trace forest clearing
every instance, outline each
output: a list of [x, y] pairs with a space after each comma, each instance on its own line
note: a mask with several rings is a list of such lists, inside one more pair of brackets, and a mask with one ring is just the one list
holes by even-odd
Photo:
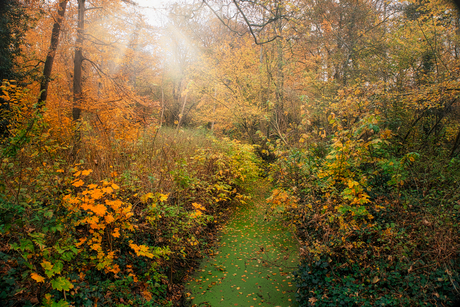
[[[1, 0], [0, 5], [0, 285], [0, 306], [285, 306], [452, 306], [460, 297], [460, 13], [456, 6], [448, 0], [193, 0], [145, 7], [134, 0]], [[155, 24], [146, 11], [162, 15]]]

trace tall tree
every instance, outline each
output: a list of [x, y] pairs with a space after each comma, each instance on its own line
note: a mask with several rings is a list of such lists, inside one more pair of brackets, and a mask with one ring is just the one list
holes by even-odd
[[53, 26], [51, 37], [49, 50], [46, 58], [43, 71], [43, 75], [40, 87], [39, 107], [42, 107], [45, 103], [47, 98], [50, 79], [57, 48], [59, 43], [59, 37], [60, 35], [62, 22], [63, 22], [68, 0], [61, 0], [58, 5], [57, 17]]
[[74, 121], [78, 121], [81, 116], [82, 85], [82, 77], [83, 53], [83, 46], [85, 26], [85, 0], [78, 0], [78, 12], [77, 33], [77, 37], [75, 45], [74, 67], [73, 86], [73, 96], [74, 100], [73, 103], [72, 116]]
[[[0, 0], [0, 83], [4, 80], [16, 80], [20, 79], [21, 75], [15, 68], [15, 58], [21, 55], [21, 45], [27, 26], [28, 17], [21, 4], [18, 0]], [[8, 115], [10, 107], [8, 102], [1, 98], [0, 99], [0, 138], [4, 138], [9, 135], [8, 128], [9, 122]]]

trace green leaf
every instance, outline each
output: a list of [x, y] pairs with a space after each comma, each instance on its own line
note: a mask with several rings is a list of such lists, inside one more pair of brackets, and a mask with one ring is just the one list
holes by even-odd
[[45, 217], [49, 219], [53, 216], [53, 211], [49, 210], [50, 211], [46, 211], [44, 214], [44, 218]]
[[54, 303], [50, 306], [55, 307], [67, 307], [69, 306], [68, 302], [67, 302], [62, 299], [58, 302], [52, 302]]
[[59, 274], [61, 273], [63, 268], [63, 264], [62, 261], [57, 261], [54, 265], [53, 270], [52, 270], [54, 274]]
[[62, 254], [61, 259], [65, 260], [66, 261], [71, 261], [74, 257], [74, 253], [72, 252], [64, 252], [66, 253]]
[[31, 240], [27, 239], [21, 239], [19, 249], [23, 252], [25, 251], [23, 250], [32, 251], [33, 253], [34, 249], [33, 242]]
[[60, 291], [65, 290], [63, 291], [67, 291], [73, 288], [74, 287], [72, 283], [68, 280], [63, 277], [59, 277], [54, 279], [51, 281], [52, 288], [57, 290]]

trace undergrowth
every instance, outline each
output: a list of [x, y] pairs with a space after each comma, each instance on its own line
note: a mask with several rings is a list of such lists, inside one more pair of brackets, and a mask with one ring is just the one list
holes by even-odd
[[[1, 147], [3, 154], [0, 163], [0, 298], [4, 306], [165, 306], [181, 300], [182, 280], [198, 259], [210, 250], [214, 231], [235, 205], [242, 204], [249, 198], [244, 187], [258, 177], [258, 163], [250, 146], [226, 139], [219, 140], [198, 131], [147, 128], [131, 141], [112, 140], [82, 126], [79, 150], [76, 154], [70, 145], [64, 146], [58, 135], [44, 123], [38, 122], [32, 129], [22, 134], [25, 138], [17, 150], [10, 150], [17, 143], [12, 139]], [[18, 125], [15, 136], [20, 135], [24, 126]]]
[[296, 131], [298, 136], [291, 147], [281, 146], [280, 142], [268, 144], [277, 155], [277, 161], [272, 164], [270, 176], [276, 187], [269, 199], [274, 213], [284, 213], [288, 222], [296, 226], [298, 236], [302, 243], [301, 254], [302, 262], [297, 271], [298, 300], [301, 306], [448, 306], [459, 297], [460, 267], [459, 209], [460, 205], [460, 161], [458, 157], [451, 157], [448, 145], [456, 135], [446, 133], [433, 144], [407, 144], [403, 147], [398, 131], [392, 131], [387, 121], [376, 108], [376, 93], [369, 93], [369, 102], [362, 95], [356, 97], [349, 93], [328, 106], [328, 122], [318, 127], [310, 124], [318, 119], [312, 110], [304, 112], [304, 126]]

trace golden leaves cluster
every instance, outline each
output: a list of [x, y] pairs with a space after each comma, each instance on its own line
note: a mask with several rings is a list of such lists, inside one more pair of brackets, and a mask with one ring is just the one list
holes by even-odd
[[134, 227], [130, 220], [130, 218], [133, 214], [131, 205], [125, 203], [116, 196], [115, 192], [121, 188], [115, 183], [110, 181], [104, 180], [98, 183], [92, 183], [86, 184], [82, 178], [91, 174], [92, 169], [88, 169], [74, 172], [74, 179], [71, 184], [80, 191], [75, 195], [68, 194], [64, 196], [63, 201], [64, 205], [72, 212], [78, 212], [81, 217], [79, 220], [73, 222], [75, 226], [89, 226], [88, 231], [76, 244], [77, 247], [85, 249], [91, 253], [96, 253], [91, 257], [97, 269], [104, 269], [108, 272], [118, 273], [120, 269], [117, 264], [113, 263], [116, 252], [112, 250], [113, 242], [121, 237], [121, 231], [134, 231]]

